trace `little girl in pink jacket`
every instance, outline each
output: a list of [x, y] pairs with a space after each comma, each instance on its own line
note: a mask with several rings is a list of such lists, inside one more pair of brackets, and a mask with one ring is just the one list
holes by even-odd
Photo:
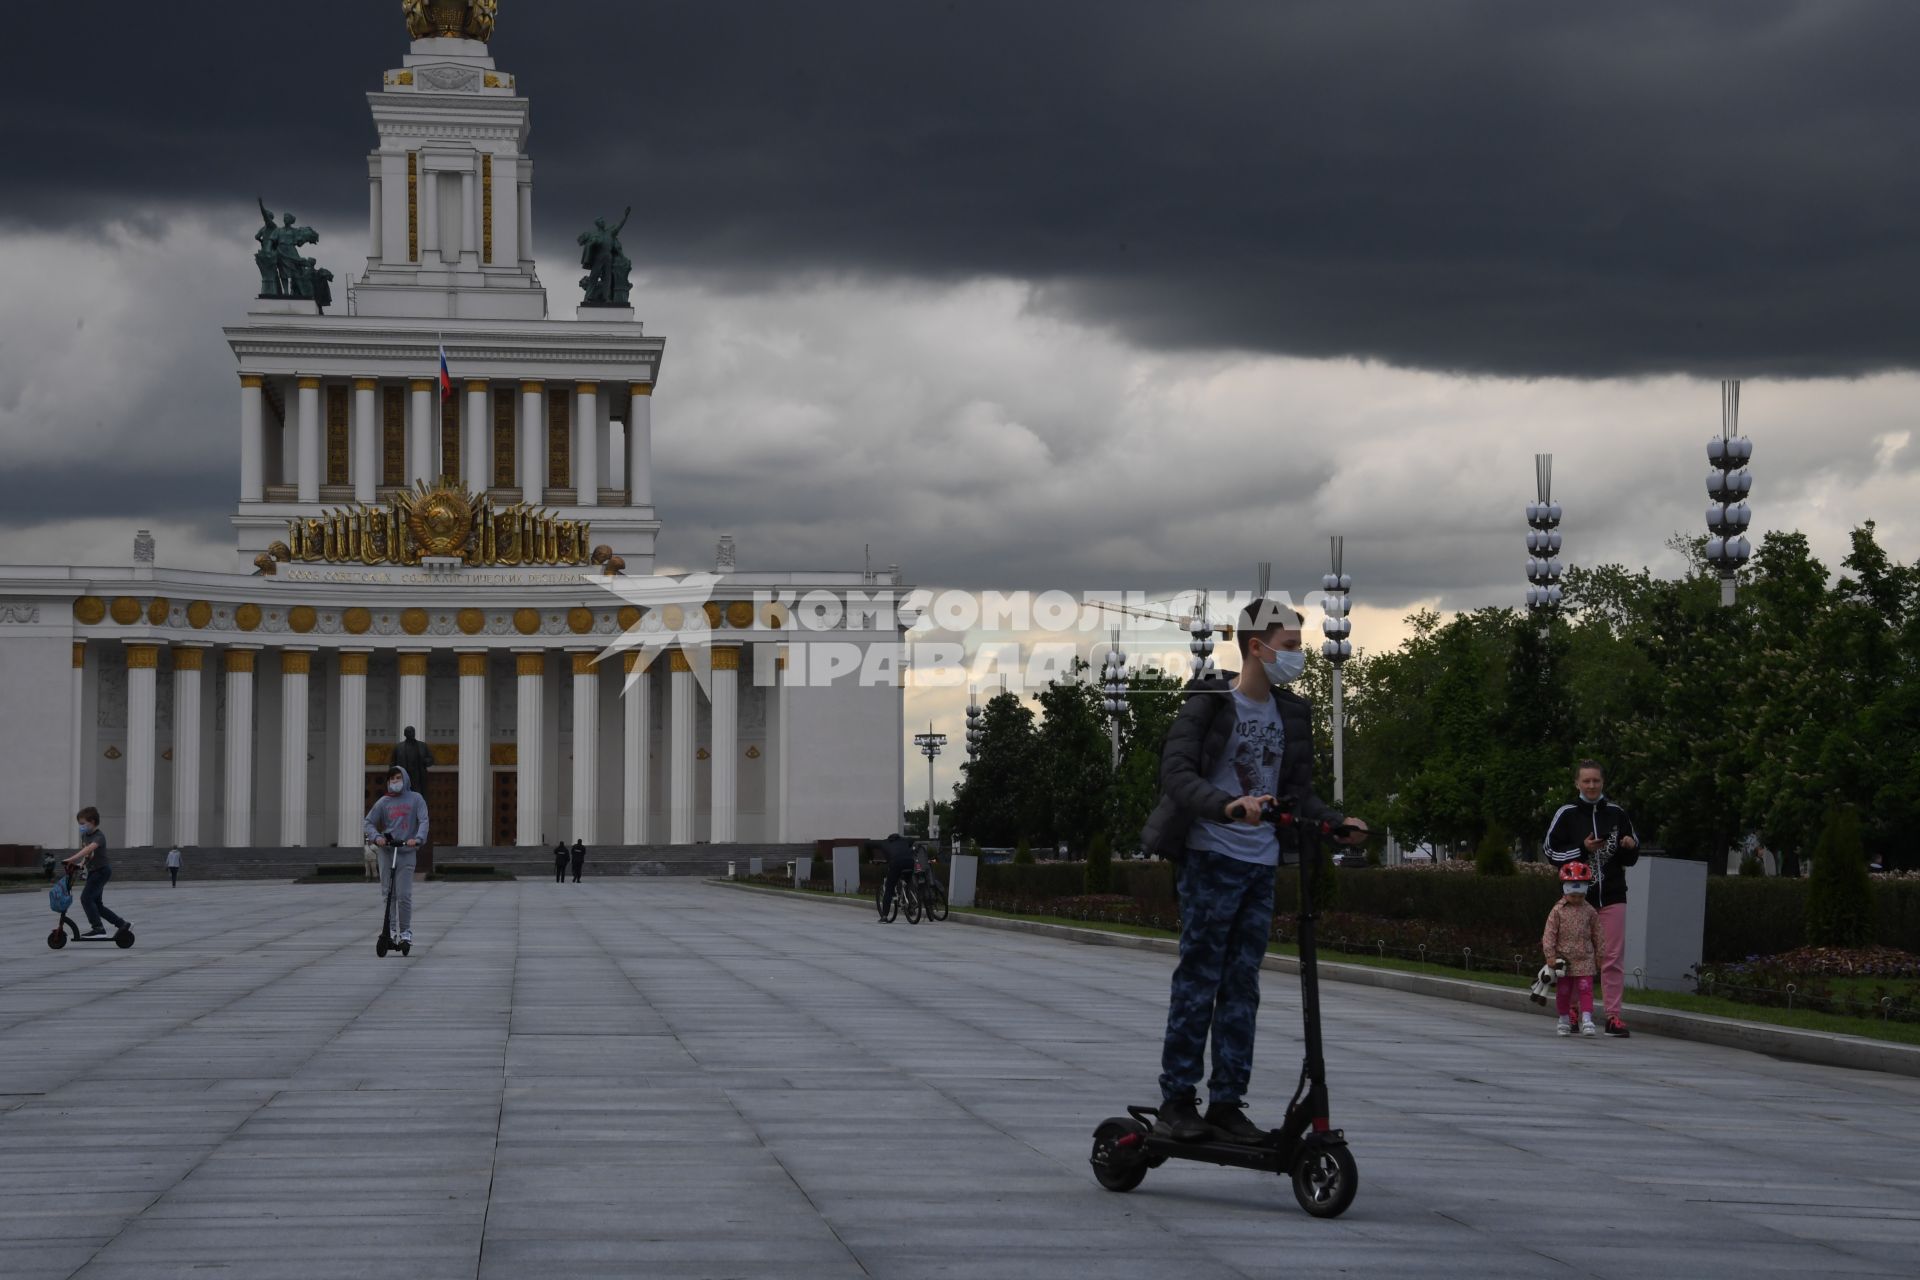
[[1565, 1037], [1572, 1033], [1571, 1019], [1576, 1000], [1580, 1011], [1580, 1034], [1591, 1037], [1597, 1034], [1592, 1018], [1592, 988], [1604, 942], [1599, 914], [1588, 902], [1586, 895], [1593, 879], [1590, 866], [1577, 862], [1564, 865], [1561, 871], [1563, 896], [1550, 912], [1541, 941], [1545, 961], [1560, 973], [1556, 984], [1557, 1034]]

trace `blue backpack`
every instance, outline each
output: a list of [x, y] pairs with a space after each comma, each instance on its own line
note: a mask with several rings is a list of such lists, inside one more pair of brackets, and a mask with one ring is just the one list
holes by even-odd
[[72, 905], [73, 900], [69, 885], [69, 878], [64, 875], [51, 886], [49, 896], [51, 909], [57, 913], [64, 914]]

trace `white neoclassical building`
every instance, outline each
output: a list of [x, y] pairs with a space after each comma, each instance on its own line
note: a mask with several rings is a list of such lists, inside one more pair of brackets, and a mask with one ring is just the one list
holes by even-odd
[[[438, 843], [468, 845], [633, 845], [797, 841], [892, 830], [903, 789], [901, 689], [807, 655], [827, 642], [843, 653], [899, 643], [900, 619], [871, 598], [905, 590], [896, 572], [739, 572], [724, 544], [709, 574], [674, 597], [656, 574], [652, 407], [666, 346], [624, 306], [588, 306], [556, 319], [534, 268], [528, 101], [489, 55], [490, 5], [419, 5], [422, 34], [369, 98], [378, 141], [368, 160], [369, 260], [350, 292], [324, 313], [311, 299], [258, 298], [225, 334], [236, 360], [238, 486], [235, 572], [172, 571], [129, 528], [130, 561], [120, 566], [0, 566], [0, 842], [70, 844], [74, 808], [94, 803], [122, 846], [357, 846], [361, 813], [403, 727], [413, 726], [438, 759], [427, 785]], [[794, 609], [793, 598], [841, 600], [843, 608]], [[608, 654], [623, 633], [657, 643]], [[663, 642], [694, 631], [696, 650]], [[442, 394], [441, 350], [453, 385]]]

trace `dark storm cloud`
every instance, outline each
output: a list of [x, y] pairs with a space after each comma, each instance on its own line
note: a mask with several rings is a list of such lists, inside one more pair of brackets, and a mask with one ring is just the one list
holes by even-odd
[[[493, 52], [532, 97], [545, 241], [632, 200], [641, 267], [757, 291], [781, 273], [855, 272], [937, 279], [1004, 273], [1048, 285], [1044, 303], [1149, 344], [1372, 358], [1419, 367], [1512, 374], [1845, 374], [1912, 363], [1920, 329], [1910, 297], [1920, 261], [1913, 234], [1920, 6], [1853, 0], [1574, 4], [1067, 0], [1014, 3], [602, 3], [506, 0]], [[360, 97], [403, 52], [397, 4], [359, 0], [315, 6], [193, 3], [151, 22], [152, 6], [12, 7], [0, 112], [10, 151], [4, 219], [44, 224], [219, 201], [248, 223], [254, 190], [318, 223], [355, 220], [371, 129]]]

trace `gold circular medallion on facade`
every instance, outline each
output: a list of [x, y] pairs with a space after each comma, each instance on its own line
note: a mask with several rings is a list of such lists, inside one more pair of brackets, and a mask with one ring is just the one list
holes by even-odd
[[408, 517], [409, 530], [422, 555], [439, 557], [458, 555], [463, 551], [473, 524], [473, 509], [465, 493], [451, 486], [438, 486], [413, 499]]
[[207, 601], [193, 601], [187, 606], [186, 613], [187, 622], [195, 629], [204, 629], [212, 620], [212, 607]]
[[727, 625], [737, 629], [750, 628], [753, 623], [753, 607], [749, 601], [734, 601], [726, 605], [725, 612]]
[[110, 615], [117, 624], [130, 625], [138, 621], [142, 613], [142, 607], [139, 601], [123, 596], [114, 598], [110, 608]]
[[401, 629], [408, 635], [421, 635], [426, 631], [429, 621], [427, 611], [416, 607], [403, 610], [400, 616]]
[[171, 610], [171, 602], [165, 598], [157, 598], [150, 602], [147, 608], [147, 617], [150, 624], [156, 626], [161, 626], [167, 623]]
[[83, 625], [96, 625], [106, 617], [106, 603], [97, 596], [79, 596], [74, 602], [72, 608], [75, 621]]
[[659, 612], [662, 623], [667, 629], [676, 631], [680, 629], [684, 622], [684, 611], [679, 604], [670, 604], [663, 607]]
[[567, 623], [570, 630], [576, 634], [584, 634], [591, 630], [594, 621], [592, 612], [584, 607], [576, 607], [569, 610], [567, 616]]
[[311, 632], [317, 624], [317, 612], [312, 606], [300, 605], [289, 609], [287, 617], [288, 625], [293, 632], [304, 634]]
[[635, 606], [628, 605], [623, 607], [618, 611], [617, 618], [618, 625], [622, 631], [629, 630], [638, 624], [643, 616], [641, 609]]
[[357, 635], [364, 634], [370, 629], [372, 621], [371, 611], [363, 607], [350, 607], [342, 613], [342, 626], [347, 633]]
[[483, 612], [476, 608], [466, 608], [459, 611], [456, 618], [458, 627], [461, 632], [468, 635], [478, 634], [485, 626], [485, 618]]
[[244, 603], [234, 608], [234, 623], [239, 630], [250, 632], [258, 628], [262, 619], [262, 610], [257, 604]]
[[721, 605], [717, 602], [709, 601], [702, 606], [709, 628], [717, 628], [721, 625], [723, 614]]
[[523, 607], [515, 611], [513, 618], [513, 624], [516, 630], [523, 635], [531, 635], [538, 631], [540, 624], [540, 617], [538, 611], [532, 608]]

